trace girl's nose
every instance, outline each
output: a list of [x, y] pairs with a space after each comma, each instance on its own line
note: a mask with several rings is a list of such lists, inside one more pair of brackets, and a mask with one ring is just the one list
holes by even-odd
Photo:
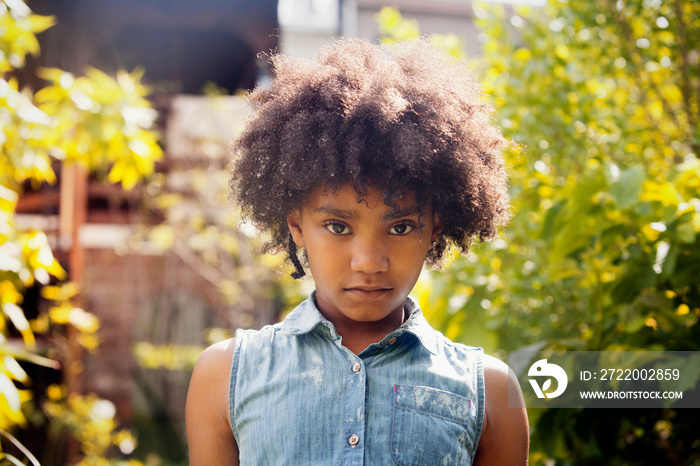
[[368, 274], [373, 274], [387, 271], [389, 264], [389, 258], [384, 246], [381, 243], [381, 241], [371, 240], [364, 240], [358, 239], [353, 250], [350, 267], [352, 271]]

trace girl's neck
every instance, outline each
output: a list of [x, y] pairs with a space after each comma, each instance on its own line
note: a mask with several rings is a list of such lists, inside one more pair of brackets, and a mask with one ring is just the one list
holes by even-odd
[[342, 337], [342, 341], [343, 345], [355, 354], [359, 354], [370, 345], [381, 341], [385, 336], [399, 328], [405, 321], [407, 317], [405, 307], [403, 305], [383, 319], [378, 321], [360, 322], [345, 318], [334, 318], [329, 319], [324, 313], [324, 315], [334, 326], [338, 335]]

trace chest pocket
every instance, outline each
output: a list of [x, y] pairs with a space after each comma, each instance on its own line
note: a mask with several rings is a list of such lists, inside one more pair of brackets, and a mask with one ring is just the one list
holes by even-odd
[[472, 453], [475, 449], [476, 407], [473, 401], [467, 398], [450, 392], [429, 387], [417, 386], [394, 385], [394, 406], [391, 445], [392, 457], [397, 464], [402, 466], [415, 465], [471, 465]]

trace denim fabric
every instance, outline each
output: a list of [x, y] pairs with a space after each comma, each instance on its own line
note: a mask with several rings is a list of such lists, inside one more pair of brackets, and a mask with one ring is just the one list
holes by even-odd
[[229, 408], [234, 435], [237, 441], [242, 465], [279, 465], [284, 464], [317, 465], [440, 465], [472, 465], [482, 426], [484, 406], [484, 387], [481, 349], [454, 343], [430, 327], [417, 304], [410, 298], [405, 302], [410, 316], [401, 327], [356, 355], [343, 346], [332, 324], [323, 317], [315, 306], [313, 295], [289, 314], [283, 322], [258, 330], [240, 330], [236, 332], [235, 350], [231, 373]]

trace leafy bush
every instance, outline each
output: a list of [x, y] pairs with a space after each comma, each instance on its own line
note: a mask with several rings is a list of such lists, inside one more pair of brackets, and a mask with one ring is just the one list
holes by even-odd
[[[89, 350], [96, 349], [99, 323], [94, 316], [74, 305], [70, 299], [79, 291], [74, 283], [64, 283], [68, 276], [53, 255], [46, 233], [34, 230], [20, 230], [16, 225], [15, 207], [24, 186], [38, 187], [43, 183], [55, 183], [57, 178], [52, 167], [61, 164], [77, 164], [129, 189], [143, 176], [151, 174], [161, 152], [151, 128], [156, 115], [144, 97], [148, 91], [140, 82], [140, 73], [121, 72], [114, 78], [92, 68], [81, 78], [55, 68], [40, 72], [49, 85], [35, 93], [28, 89], [20, 89], [12, 74], [23, 66], [27, 55], [40, 53], [36, 35], [53, 24], [53, 18], [34, 15], [22, 0], [0, 0], [0, 358], [0, 428], [9, 443], [18, 446], [9, 431], [28, 425], [28, 420], [46, 415], [54, 424], [70, 426], [81, 445], [87, 464], [102, 464], [107, 446], [95, 443], [91, 431], [97, 428], [108, 439], [115, 435], [123, 442], [126, 434], [114, 434], [115, 422], [112, 416], [95, 416], [91, 406], [107, 406], [108, 401], [72, 394], [50, 399], [43, 412], [33, 401], [38, 394], [32, 391], [31, 381], [19, 361], [56, 368], [67, 357], [68, 349], [65, 333], [69, 326], [78, 343]], [[23, 293], [37, 283], [43, 286], [43, 296], [52, 303], [48, 311], [30, 319], [38, 310], [25, 308]], [[4, 453], [0, 444], [0, 457], [15, 464], [20, 461], [13, 453]], [[40, 336], [49, 349], [39, 349], [36, 335]], [[19, 448], [20, 453], [33, 462], [31, 456]], [[89, 415], [79, 417], [86, 408]]]

